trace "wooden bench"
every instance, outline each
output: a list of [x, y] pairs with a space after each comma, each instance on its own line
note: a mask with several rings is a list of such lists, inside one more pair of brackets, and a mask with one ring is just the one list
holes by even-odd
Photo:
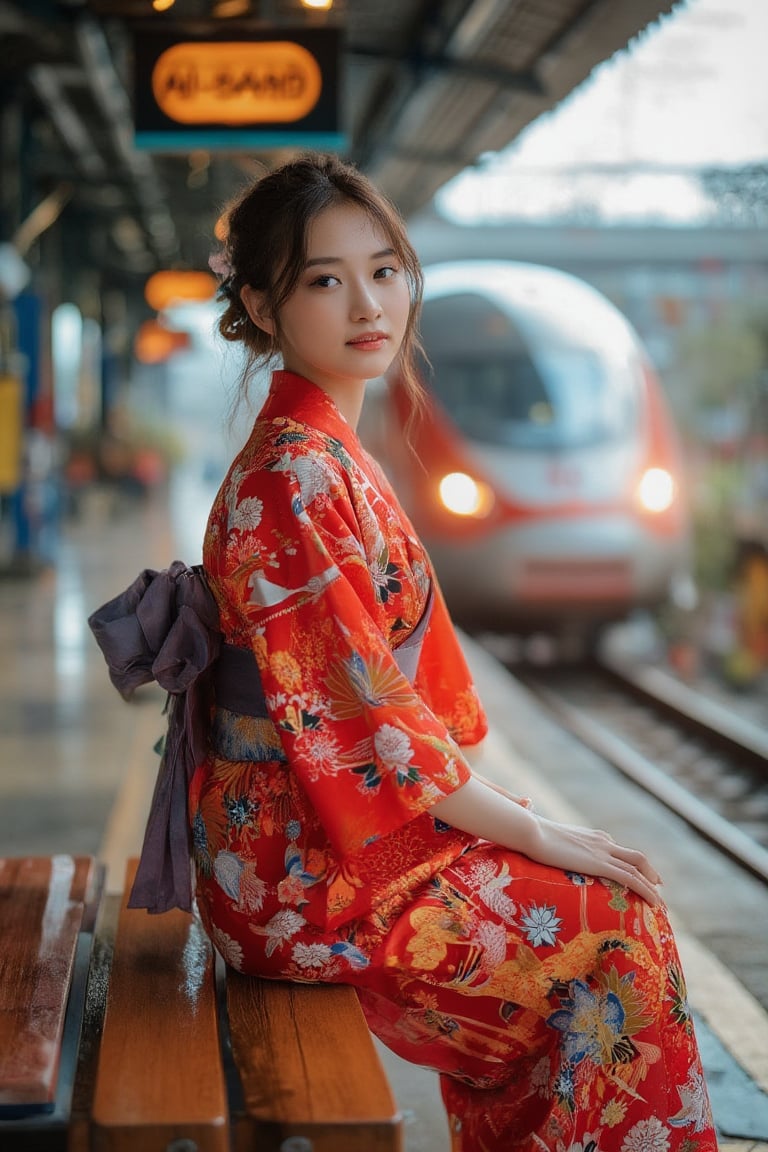
[[[310, 986], [247, 978], [227, 969], [213, 952], [197, 917], [179, 912], [152, 917], [101, 891], [104, 877], [92, 858], [46, 857], [0, 860], [0, 1149], [4, 1152], [386, 1152], [402, 1152], [402, 1122], [353, 989], [347, 986]], [[129, 863], [125, 888], [129, 889], [136, 861]]]

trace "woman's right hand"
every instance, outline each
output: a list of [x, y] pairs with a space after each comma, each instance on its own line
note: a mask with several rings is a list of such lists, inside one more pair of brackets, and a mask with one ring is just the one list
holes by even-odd
[[621, 846], [605, 831], [563, 824], [537, 816], [536, 827], [529, 831], [530, 840], [525, 849], [527, 855], [539, 862], [571, 872], [601, 877], [624, 885], [654, 905], [659, 905], [662, 901], [657, 889], [662, 879], [642, 851]]

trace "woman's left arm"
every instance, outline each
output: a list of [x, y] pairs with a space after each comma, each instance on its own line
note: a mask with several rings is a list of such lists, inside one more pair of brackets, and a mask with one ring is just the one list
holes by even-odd
[[469, 765], [473, 776], [498, 794], [530, 810], [534, 807], [530, 797], [524, 796], [511, 792], [499, 784], [491, 780], [478, 771], [476, 765], [482, 762], [486, 753], [486, 743], [483, 739], [475, 745], [461, 745], [462, 755]]

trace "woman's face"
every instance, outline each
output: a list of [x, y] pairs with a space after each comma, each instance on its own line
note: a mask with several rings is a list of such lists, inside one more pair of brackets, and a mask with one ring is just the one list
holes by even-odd
[[410, 294], [407, 279], [386, 235], [364, 210], [349, 203], [326, 208], [312, 221], [307, 238], [307, 260], [294, 290], [279, 312], [279, 341], [286, 369], [305, 376], [334, 395], [383, 374], [398, 354], [410, 313]]

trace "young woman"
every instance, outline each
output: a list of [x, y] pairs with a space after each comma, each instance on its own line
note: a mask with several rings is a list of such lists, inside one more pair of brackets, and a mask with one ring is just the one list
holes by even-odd
[[354, 983], [373, 1032], [401, 1056], [439, 1071], [454, 1152], [716, 1152], [716, 1141], [680, 965], [658, 889], [660, 877], [642, 852], [619, 845], [603, 832], [553, 823], [473, 774], [464, 750], [482, 741], [487, 724], [427, 556], [379, 468], [361, 446], [355, 431], [367, 380], [383, 374], [396, 359], [415, 392], [413, 361], [421, 284], [419, 265], [397, 213], [357, 171], [333, 158], [311, 157], [287, 164], [257, 181], [228, 213], [226, 241], [213, 263], [222, 279], [221, 333], [247, 350], [247, 372], [279, 356], [268, 397], [213, 503], [204, 544], [204, 573], [216, 603], [223, 640], [208, 753], [195, 772], [189, 795], [198, 903], [207, 931], [227, 962], [242, 971], [297, 981]]

